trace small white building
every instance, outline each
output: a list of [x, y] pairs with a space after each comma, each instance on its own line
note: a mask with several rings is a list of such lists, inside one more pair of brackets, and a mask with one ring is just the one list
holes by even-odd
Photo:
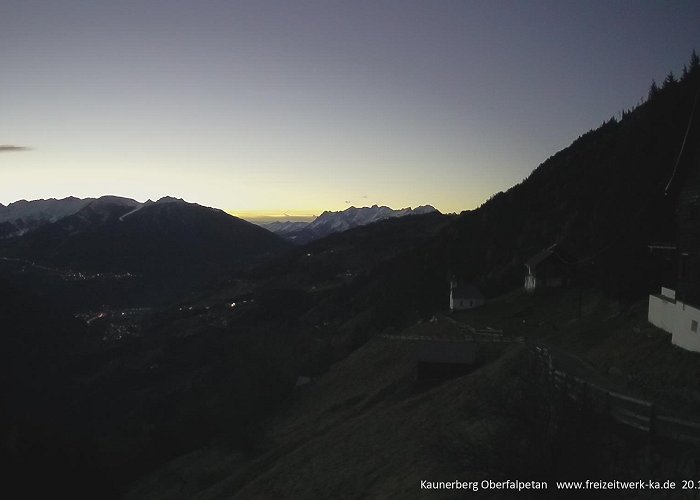
[[672, 343], [687, 350], [700, 351], [700, 309], [676, 299], [675, 291], [662, 286], [660, 294], [649, 295], [648, 321], [659, 328], [671, 333]]
[[[649, 322], [671, 334], [673, 344], [688, 350], [700, 352], [700, 172], [700, 147], [696, 144], [693, 159], [685, 164], [685, 173], [677, 177], [683, 181], [678, 194], [676, 209], [677, 241], [675, 245], [650, 245], [650, 249], [674, 252], [678, 268], [674, 289], [662, 287], [660, 294], [650, 295], [649, 300], [648, 318]], [[666, 193], [674, 189], [673, 176], [666, 188]]]
[[471, 309], [483, 305], [485, 300], [483, 295], [478, 288], [470, 284], [458, 284], [456, 280], [452, 280], [450, 286], [450, 311]]

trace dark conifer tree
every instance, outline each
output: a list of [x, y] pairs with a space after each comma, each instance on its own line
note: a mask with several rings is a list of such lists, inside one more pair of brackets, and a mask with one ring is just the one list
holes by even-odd
[[676, 83], [677, 81], [672, 71], [669, 71], [663, 83], [663, 87], [661, 88], [666, 88]]
[[659, 89], [654, 79], [652, 79], [652, 82], [649, 91], [648, 96], [648, 100], [650, 100], [654, 98], [659, 93]]
[[692, 74], [693, 73], [697, 71], [700, 66], [700, 59], [697, 54], [695, 50], [693, 50], [691, 56], [689, 64], [688, 72]]

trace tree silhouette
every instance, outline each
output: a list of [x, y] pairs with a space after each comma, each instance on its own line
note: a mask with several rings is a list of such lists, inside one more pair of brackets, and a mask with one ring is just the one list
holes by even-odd
[[648, 100], [651, 100], [658, 95], [659, 91], [659, 89], [654, 79], [652, 79], [652, 82], [649, 91], [648, 96]]
[[697, 54], [695, 50], [693, 50], [691, 56], [689, 63], [689, 73], [693, 73], [699, 69], [700, 65], [700, 59]]
[[661, 88], [667, 88], [672, 85], [676, 83], [677, 81], [672, 71], [669, 71], [663, 83], [663, 87]]

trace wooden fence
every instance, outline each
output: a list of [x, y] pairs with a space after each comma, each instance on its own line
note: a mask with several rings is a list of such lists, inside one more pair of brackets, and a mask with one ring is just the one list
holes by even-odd
[[433, 321], [445, 320], [465, 331], [464, 339], [440, 339], [430, 336], [380, 335], [380, 337], [391, 340], [413, 341], [440, 340], [456, 342], [499, 343], [524, 343], [537, 355], [539, 362], [548, 381], [555, 389], [563, 392], [570, 398], [590, 408], [597, 413], [606, 415], [615, 421], [627, 426], [652, 435], [692, 444], [700, 445], [700, 420], [687, 420], [668, 413], [651, 401], [640, 399], [607, 389], [588, 380], [571, 374], [561, 368], [555, 368], [555, 358], [547, 347], [524, 341], [524, 337], [503, 335], [501, 331], [490, 329], [480, 330], [443, 315], [437, 315]]
[[625, 394], [609, 390], [580, 377], [574, 376], [561, 369], [554, 368], [554, 360], [548, 349], [540, 346], [533, 346], [548, 379], [554, 388], [565, 393], [568, 397], [590, 408], [597, 413], [608, 415], [612, 419], [622, 424], [652, 435], [692, 444], [700, 444], [700, 421], [695, 421], [679, 418], [668, 413], [651, 401], [635, 398]]

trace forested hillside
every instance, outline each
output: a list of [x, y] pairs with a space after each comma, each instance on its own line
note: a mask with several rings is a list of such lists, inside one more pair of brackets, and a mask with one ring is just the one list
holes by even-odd
[[[478, 280], [493, 294], [516, 286], [522, 281], [524, 260], [556, 242], [572, 256], [571, 274], [618, 295], [637, 297], [647, 292], [658, 280], [646, 246], [652, 242], [673, 240], [675, 236], [674, 209], [680, 179], [689, 168], [699, 168], [700, 120], [698, 116], [689, 124], [700, 87], [700, 67], [695, 52], [690, 62], [679, 81], [670, 73], [660, 89], [653, 82], [647, 101], [633, 110], [622, 113], [619, 120], [613, 117], [598, 128], [581, 136], [568, 147], [550, 157], [525, 180], [507, 191], [495, 195], [479, 209], [463, 214], [445, 236], [443, 246], [454, 272]], [[679, 172], [667, 193], [665, 188], [677, 167]]]

